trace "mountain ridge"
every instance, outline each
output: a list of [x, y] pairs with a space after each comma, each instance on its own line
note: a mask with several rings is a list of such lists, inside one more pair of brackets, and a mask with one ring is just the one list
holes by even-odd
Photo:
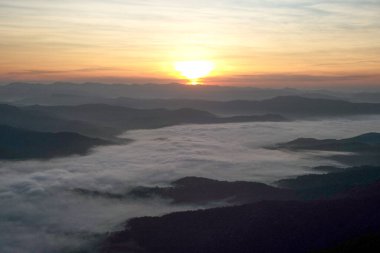
[[52, 133], [33, 131], [2, 125], [0, 125], [0, 159], [11, 160], [40, 159], [47, 159], [71, 155], [84, 155], [89, 153], [91, 148], [101, 145], [108, 145], [113, 144], [112, 142], [88, 137], [75, 133], [66, 132]]

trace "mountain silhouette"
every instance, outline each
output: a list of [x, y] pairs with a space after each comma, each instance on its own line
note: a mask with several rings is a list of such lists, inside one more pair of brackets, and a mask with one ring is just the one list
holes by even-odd
[[31, 131], [7, 126], [0, 125], [0, 159], [22, 160], [25, 159], [46, 159], [76, 154], [81, 155], [87, 154], [90, 150], [92, 148], [98, 145], [103, 145], [110, 144], [112, 143], [104, 140], [86, 137], [79, 134], [66, 132], [56, 133], [51, 133]]

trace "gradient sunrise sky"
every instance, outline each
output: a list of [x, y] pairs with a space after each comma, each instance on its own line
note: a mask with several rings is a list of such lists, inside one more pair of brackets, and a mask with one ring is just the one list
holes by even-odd
[[0, 82], [21, 81], [92, 81], [138, 83], [154, 82], [158, 83], [183, 82], [173, 66], [176, 61], [205, 60], [215, 62], [216, 69], [203, 81], [208, 84], [255, 86], [321, 87], [342, 85], [351, 86], [380, 86], [380, 0], [356, 0], [283, 0], [279, 1], [265, 0], [191, 0], [184, 1], [150, 0], [0, 0]]

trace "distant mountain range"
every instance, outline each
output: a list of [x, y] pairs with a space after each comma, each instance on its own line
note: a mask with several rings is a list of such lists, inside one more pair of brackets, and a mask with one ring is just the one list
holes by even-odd
[[76, 103], [102, 103], [95, 99], [105, 98], [114, 98], [121, 97], [142, 98], [147, 99], [151, 98], [162, 99], [196, 99], [221, 101], [234, 100], [257, 100], [266, 99], [278, 96], [301, 95], [306, 97], [325, 98], [333, 98], [338, 97], [342, 94], [329, 91], [319, 90], [300, 90], [288, 88], [280, 89], [271, 89], [247, 87], [209, 86], [205, 85], [199, 86], [191, 86], [180, 84], [151, 84], [139, 85], [117, 84], [87, 83], [80, 84], [59, 82], [51, 84], [14, 83], [7, 85], [0, 86], [0, 101], [28, 104], [72, 105]]
[[248, 87], [190, 86], [176, 84], [160, 85], [149, 84], [145, 85], [111, 85], [96, 83], [75, 84], [69, 83], [41, 84], [15, 83], [0, 87], [0, 101], [9, 104], [22, 106], [33, 105], [72, 106], [90, 104], [103, 104], [141, 109], [167, 109], [174, 110], [188, 108], [211, 112], [215, 114], [234, 115], [269, 114], [279, 114], [286, 117], [303, 118], [380, 114], [380, 93], [343, 93], [320, 90], [311, 91], [292, 89], [263, 89]]
[[90, 149], [98, 145], [102, 145], [111, 144], [111, 142], [99, 139], [86, 137], [79, 134], [63, 132], [61, 133], [51, 133], [32, 131], [6, 126], [0, 125], [0, 159], [14, 160], [35, 159], [46, 159], [77, 154], [80, 155], [87, 154]]
[[[296, 118], [307, 118], [328, 117], [358, 115], [372, 115], [380, 114], [380, 103], [357, 103], [339, 100], [316, 98], [309, 98], [297, 96], [282, 96], [269, 99], [256, 101], [250, 100], [217, 101], [203, 100], [177, 99], [140, 99], [121, 97], [117, 98], [97, 99], [93, 100], [103, 104], [140, 109], [165, 109], [176, 110], [184, 108], [188, 108], [206, 111], [217, 114], [224, 115], [240, 115], [263, 114], [279, 114], [285, 116]], [[83, 105], [87, 100], [80, 100]]]
[[184, 108], [190, 108], [209, 111], [210, 112], [220, 114], [247, 114], [270, 113], [299, 118], [328, 117], [338, 116], [361, 115], [380, 114], [380, 103], [355, 103], [341, 100], [337, 100], [316, 98], [308, 98], [297, 96], [281, 96], [269, 99], [257, 101], [244, 100], [224, 101], [213, 101], [197, 100], [153, 99], [147, 100], [137, 99], [121, 98], [109, 100], [104, 103], [114, 104], [144, 109], [159, 108], [173, 109]]
[[174, 99], [218, 101], [245, 100], [265, 100], [280, 96], [298, 96], [309, 98], [337, 100], [344, 100], [354, 102], [380, 102], [380, 92], [343, 92], [327, 90], [308, 90], [288, 88], [278, 89], [247, 87], [209, 86], [205, 85], [199, 86], [190, 86], [179, 84], [151, 84], [139, 85], [117, 84], [87, 83], [80, 84], [59, 82], [50, 84], [15, 83], [0, 86], [0, 102], [24, 105], [40, 104], [41, 105], [75, 105], [93, 103], [106, 103], [102, 100], [130, 97], [136, 99]]

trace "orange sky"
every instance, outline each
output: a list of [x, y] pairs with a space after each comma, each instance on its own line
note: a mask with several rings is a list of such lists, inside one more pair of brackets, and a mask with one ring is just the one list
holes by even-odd
[[178, 61], [193, 61], [202, 60], [213, 61], [216, 67], [209, 77], [204, 79], [204, 83], [226, 85], [281, 86], [375, 85], [380, 84], [380, 1], [354, 0], [346, 1], [335, 0], [327, 1], [305, 0], [262, 1], [256, 0], [196, 0], [180, 1], [158, 0], [143, 1], [131, 0], [69, 0], [65, 1], [53, 0], [0, 0], [0, 82], [21, 81], [90, 81], [143, 83], [150, 82], [186, 82], [174, 69], [173, 64]]

